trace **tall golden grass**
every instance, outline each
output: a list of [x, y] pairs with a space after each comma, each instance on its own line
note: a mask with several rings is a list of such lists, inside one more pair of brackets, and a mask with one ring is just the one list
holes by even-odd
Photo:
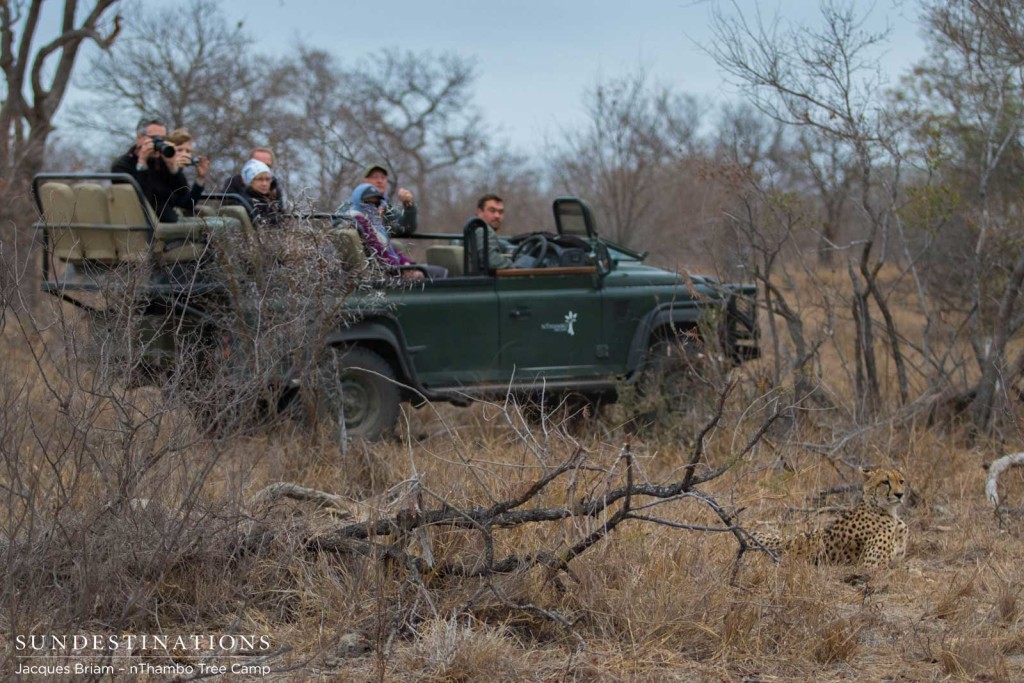
[[[634, 521], [625, 523], [562, 570], [543, 567], [476, 580], [424, 576], [381, 556], [311, 551], [309, 539], [338, 527], [338, 513], [301, 501], [277, 501], [257, 514], [248, 504], [254, 493], [281, 480], [363, 501], [416, 474], [429, 492], [423, 507], [485, 505], [510, 496], [541, 476], [542, 452], [550, 466], [582, 446], [595, 469], [606, 473], [629, 438], [639, 477], [656, 483], [678, 479], [694, 445], [683, 438], [625, 434], [612, 411], [606, 420], [524, 438], [527, 426], [501, 404], [406, 409], [395, 441], [353, 447], [343, 458], [329, 440], [285, 425], [227, 439], [203, 439], [185, 411], [168, 406], [155, 388], [129, 389], [94, 376], [85, 365], [67, 374], [64, 330], [76, 330], [74, 311], [62, 310], [55, 318], [7, 319], [0, 362], [4, 555], [6, 567], [0, 622], [5, 633], [255, 633], [270, 636], [274, 648], [257, 658], [284, 680], [493, 681], [1020, 680], [1024, 675], [1022, 524], [1013, 513], [998, 521], [983, 494], [986, 462], [1021, 447], [1019, 435], [968, 447], [958, 433], [929, 428], [921, 421], [885, 421], [849, 435], [840, 420], [801, 418], [776, 426], [743, 460], [735, 458], [770, 404], [758, 394], [767, 359], [741, 369], [721, 425], [709, 434], [703, 465], [733, 464], [702, 490], [737, 512], [741, 525], [792, 533], [821, 524], [857, 499], [855, 489], [821, 495], [856, 481], [853, 464], [894, 464], [907, 474], [913, 493], [903, 512], [911, 530], [906, 562], [855, 586], [843, 580], [852, 568], [815, 566], [748, 552], [738, 561], [734, 536]], [[496, 555], [560, 550], [598, 524], [575, 519], [523, 526], [496, 534]], [[430, 531], [433, 554], [447, 562], [476, 567], [485, 549], [481, 532], [440, 528]], [[841, 407], [851, 391], [842, 356], [852, 343], [849, 328], [839, 325], [819, 364], [823, 385]], [[659, 506], [651, 513], [671, 522], [712, 527], [720, 523], [705, 505], [686, 498]], [[529, 505], [570, 507], [591, 481], [557, 481]], [[1023, 505], [1024, 477], [1011, 470], [1003, 485], [1008, 506]], [[3, 667], [10, 674], [22, 661], [9, 640]], [[122, 489], [133, 493], [117, 511], [102, 508]], [[924, 322], [915, 310], [898, 312], [907, 330]], [[151, 653], [130, 653], [126, 660], [171, 661]]]

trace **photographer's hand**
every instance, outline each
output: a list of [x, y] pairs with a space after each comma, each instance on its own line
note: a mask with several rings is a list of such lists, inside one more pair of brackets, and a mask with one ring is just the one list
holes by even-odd
[[397, 194], [398, 198], [402, 204], [406, 207], [411, 206], [414, 202], [414, 198], [412, 192], [404, 188], [399, 189]]
[[136, 146], [136, 153], [138, 160], [138, 164], [142, 166], [146, 165], [153, 152], [153, 141], [151, 137], [145, 136]]
[[173, 158], [178, 168], [183, 168], [191, 165], [191, 150], [186, 145], [176, 146], [176, 152]]

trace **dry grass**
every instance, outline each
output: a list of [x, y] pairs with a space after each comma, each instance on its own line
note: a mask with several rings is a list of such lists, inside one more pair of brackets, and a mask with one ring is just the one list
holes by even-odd
[[[539, 462], [497, 405], [407, 411], [396, 442], [353, 448], [343, 461], [330, 443], [283, 428], [220, 441], [199, 439], [187, 413], [167, 409], [156, 390], [99, 389], [86, 372], [77, 385], [55, 380], [50, 358], [37, 365], [30, 350], [57, 348], [53, 331], [31, 340], [8, 323], [0, 372], [6, 393], [0, 415], [4, 438], [3, 529], [9, 539], [32, 538], [15, 558], [9, 549], [1, 619], [5, 633], [253, 633], [270, 635], [275, 650], [267, 662], [280, 680], [501, 681], [979, 680], [1010, 681], [1024, 678], [1022, 522], [1011, 513], [1000, 524], [984, 497], [983, 463], [1022, 444], [965, 449], [956, 435], [892, 423], [864, 431], [833, 459], [805, 445], [828, 442], [834, 423], [810, 419], [769, 434], [769, 438], [704, 490], [741, 512], [741, 523], [791, 533], [825, 522], [816, 498], [826, 489], [856, 481], [850, 463], [892, 463], [905, 470], [914, 493], [904, 513], [911, 530], [907, 562], [856, 587], [843, 581], [852, 569], [772, 561], [760, 554], [744, 555], [735, 584], [729, 584], [737, 550], [733, 536], [629, 522], [573, 562], [567, 574], [540, 568], [481, 581], [423, 577], [377, 557], [311, 552], [304, 541], [338, 523], [329, 513], [300, 502], [279, 502], [256, 520], [247, 506], [252, 494], [274, 481], [288, 481], [358, 499], [375, 496], [416, 471], [432, 494], [454, 505], [482, 504], [511, 495], [539, 477]], [[707, 463], [731, 462], [753, 427], [751, 394], [740, 391], [708, 443]], [[499, 534], [496, 554], [562, 548], [590, 527], [571, 521], [513, 529]], [[556, 462], [581, 442], [594, 468], [611, 468], [625, 436], [603, 425], [572, 436], [554, 433], [544, 444]], [[640, 476], [654, 482], [677, 478], [691, 448], [678, 442], [639, 439], [632, 443]], [[439, 529], [431, 533], [435, 556], [470, 567], [481, 560], [480, 533]], [[670, 521], [714, 525], [709, 509], [686, 499], [657, 508], [657, 514]], [[129, 484], [134, 497], [149, 500], [108, 515], [99, 506]], [[1024, 476], [1011, 471], [1003, 486], [1008, 508], [1024, 506]], [[577, 499], [581, 491], [561, 484], [541, 493], [536, 505], [557, 505]], [[828, 496], [824, 506], [849, 506], [856, 494]], [[150, 469], [136, 466], [154, 452], [166, 454]], [[8, 649], [5, 671], [18, 664]], [[139, 472], [142, 482], [118, 479]]]

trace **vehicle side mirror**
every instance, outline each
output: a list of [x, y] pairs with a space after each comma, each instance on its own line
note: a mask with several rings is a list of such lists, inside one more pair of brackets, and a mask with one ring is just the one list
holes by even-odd
[[596, 240], [593, 245], [595, 260], [595, 264], [599, 276], [603, 277], [609, 273], [614, 269], [615, 263], [606, 244], [599, 240]]

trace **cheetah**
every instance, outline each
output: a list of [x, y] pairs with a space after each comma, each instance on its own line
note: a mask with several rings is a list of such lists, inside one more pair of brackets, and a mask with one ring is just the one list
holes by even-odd
[[753, 533], [754, 539], [767, 548], [779, 554], [807, 559], [817, 564], [851, 564], [870, 569], [894, 565], [904, 558], [909, 527], [896, 514], [903, 499], [906, 485], [904, 476], [896, 469], [866, 468], [861, 470], [865, 475], [863, 499], [857, 506], [844, 512], [840, 517], [823, 528], [786, 539], [771, 535]]

